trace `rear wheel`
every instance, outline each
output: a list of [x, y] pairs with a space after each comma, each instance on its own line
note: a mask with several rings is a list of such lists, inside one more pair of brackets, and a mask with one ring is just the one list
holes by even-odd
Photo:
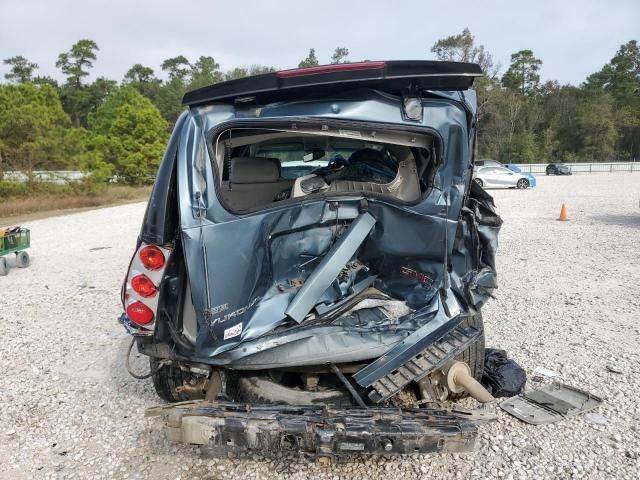
[[477, 178], [476, 179], [475, 177], [474, 182], [481, 187], [483, 187], [483, 181], [481, 179]]
[[5, 276], [8, 274], [9, 270], [9, 268], [5, 257], [0, 257], [0, 276]]
[[168, 402], [177, 402], [186, 401], [191, 399], [187, 394], [176, 392], [176, 388], [183, 385], [187, 379], [185, 374], [177, 365], [171, 364], [162, 364], [160, 359], [150, 357], [150, 365], [154, 387], [159, 397]]
[[30, 263], [30, 259], [29, 254], [25, 251], [21, 251], [16, 254], [16, 266], [20, 268], [24, 268], [28, 267]]
[[[485, 342], [482, 313], [479, 310], [475, 315], [465, 318], [462, 324], [466, 326], [474, 327], [480, 331], [480, 335], [477, 341], [472, 344], [464, 351], [456, 357], [456, 360], [464, 362], [469, 365], [472, 376], [479, 382], [481, 381], [483, 374], [485, 358]], [[465, 391], [461, 393], [449, 393], [449, 399], [457, 399], [465, 397], [468, 395]]]
[[520, 179], [519, 181], [518, 179], [517, 185], [516, 185], [518, 189], [527, 189], [530, 185], [529, 181], [526, 179]]

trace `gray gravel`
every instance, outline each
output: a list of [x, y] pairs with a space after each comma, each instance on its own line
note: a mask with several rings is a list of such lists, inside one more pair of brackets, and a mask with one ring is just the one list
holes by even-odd
[[[559, 373], [561, 380], [605, 397], [604, 405], [592, 415], [572, 418], [550, 426], [528, 426], [500, 411], [498, 422], [481, 427], [477, 451], [467, 455], [440, 455], [368, 459], [329, 467], [291, 459], [264, 459], [255, 455], [241, 460], [203, 460], [197, 447], [168, 444], [159, 419], [143, 419], [143, 409], [158, 403], [150, 382], [131, 379], [122, 366], [128, 339], [115, 319], [120, 312], [119, 287], [135, 243], [144, 204], [134, 204], [30, 222], [33, 238], [32, 266], [0, 278], [0, 323], [2, 330], [0, 365], [0, 478], [274, 478], [412, 478], [432, 476], [462, 478], [638, 478], [640, 474], [640, 350], [640, 249], [640, 175], [626, 174], [603, 175], [540, 178], [536, 190], [493, 192], [504, 221], [499, 257], [500, 287], [497, 298], [484, 308], [488, 345], [503, 348], [530, 372], [540, 365]], [[556, 222], [561, 202], [567, 202], [571, 222]], [[134, 363], [142, 371], [145, 365], [141, 358]]]

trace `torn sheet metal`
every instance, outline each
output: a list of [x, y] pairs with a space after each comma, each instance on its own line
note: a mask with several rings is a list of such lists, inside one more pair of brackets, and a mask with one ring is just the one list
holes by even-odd
[[387, 353], [379, 358], [356, 373], [353, 378], [361, 387], [368, 387], [381, 378], [397, 369], [424, 350], [428, 346], [444, 336], [459, 324], [463, 319], [460, 315], [461, 311], [454, 295], [450, 294], [445, 300], [448, 304], [446, 308], [442, 300], [438, 299], [438, 310], [435, 316], [423, 326], [412, 333]]
[[497, 277], [495, 259], [498, 246], [498, 235], [503, 221], [497, 214], [492, 197], [474, 182], [471, 182], [471, 192], [466, 204], [462, 209], [451, 257], [452, 269], [450, 276], [452, 287], [466, 302], [468, 308], [474, 312], [481, 308], [492, 295], [497, 286]]
[[328, 363], [345, 363], [377, 358], [399, 343], [413, 332], [431, 320], [437, 311], [439, 303], [435, 302], [421, 310], [419, 314], [410, 314], [398, 319], [390, 318], [376, 308], [360, 310], [340, 317], [329, 324], [300, 325], [293, 328], [284, 329], [251, 341], [243, 342], [242, 347], [222, 353], [208, 362], [217, 365], [232, 365], [237, 369], [249, 370], [299, 366], [321, 365]]
[[602, 399], [583, 390], [559, 383], [554, 383], [538, 389], [528, 391], [518, 396], [506, 399], [499, 404], [501, 408], [517, 418], [529, 424], [542, 424], [555, 423], [566, 417], [571, 417], [591, 410], [602, 404]]
[[321, 297], [345, 266], [353, 257], [375, 224], [375, 218], [365, 212], [355, 219], [346, 231], [325, 254], [317, 266], [309, 276], [302, 287], [291, 301], [285, 313], [289, 317], [299, 323], [303, 321], [305, 317], [315, 306]]
[[351, 455], [393, 455], [397, 454], [471, 452], [474, 448], [477, 435], [477, 427], [467, 416], [440, 409], [346, 408], [261, 405], [251, 405], [200, 401], [151, 408], [147, 410], [146, 416], [162, 416], [166, 418], [168, 439], [172, 441], [207, 446], [212, 453], [224, 456], [230, 453], [251, 450], [267, 453], [282, 451], [300, 452], [319, 457], [333, 457]]
[[[316, 365], [327, 360], [372, 361], [425, 325], [429, 315], [413, 322], [399, 316], [396, 322], [371, 323], [366, 327], [332, 318], [309, 329], [298, 312], [294, 322], [287, 314], [290, 304], [339, 239], [362, 213], [364, 207], [375, 223], [357, 249], [354, 259], [367, 267], [343, 284], [327, 288], [314, 306], [330, 317], [330, 308], [341, 303], [366, 276], [376, 276], [373, 286], [415, 312], [431, 308], [443, 284], [445, 265], [451, 272], [451, 292], [448, 297], [457, 299], [459, 314], [471, 315], [489, 298], [496, 286], [495, 253], [500, 222], [490, 197], [472, 185], [470, 195], [466, 192], [470, 179], [470, 163], [468, 119], [464, 110], [448, 102], [431, 99], [424, 104], [430, 113], [424, 118], [444, 141], [443, 157], [423, 198], [417, 204], [403, 204], [373, 197], [365, 199], [354, 194], [331, 198], [310, 198], [300, 203], [274, 204], [270, 208], [237, 217], [226, 210], [216, 195], [216, 173], [207, 143], [210, 131], [234, 114], [227, 108], [192, 110], [185, 122], [178, 152], [178, 177], [182, 245], [197, 322], [194, 361], [240, 368], [256, 368], [260, 365]], [[316, 315], [313, 322], [322, 322], [325, 315]], [[369, 120], [380, 122], [377, 114]], [[377, 105], [380, 99], [370, 99]]]

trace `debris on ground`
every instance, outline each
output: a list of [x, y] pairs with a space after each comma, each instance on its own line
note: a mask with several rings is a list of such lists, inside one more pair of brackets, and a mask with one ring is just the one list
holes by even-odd
[[609, 372], [617, 374], [623, 374], [623, 372], [619, 367], [612, 365], [607, 365], [606, 368]]
[[539, 366], [534, 369], [533, 374], [537, 376], [540, 376], [550, 378], [556, 377], [560, 374], [554, 371], [541, 366]]
[[529, 390], [522, 394], [505, 400], [500, 403], [500, 407], [508, 413], [525, 422], [536, 425], [554, 423], [566, 417], [571, 417], [593, 409], [603, 402], [600, 398], [588, 392], [560, 383], [555, 383], [533, 390]]
[[590, 423], [592, 423], [598, 425], [605, 425], [608, 423], [608, 419], [606, 417], [599, 413], [589, 413], [585, 415], [585, 420]]

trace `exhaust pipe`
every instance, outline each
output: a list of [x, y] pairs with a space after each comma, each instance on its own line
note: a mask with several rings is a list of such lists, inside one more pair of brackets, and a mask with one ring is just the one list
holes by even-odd
[[454, 393], [461, 393], [465, 391], [480, 403], [485, 403], [493, 401], [495, 399], [476, 379], [471, 376], [470, 368], [466, 363], [457, 361], [453, 363], [448, 369], [446, 374], [447, 386], [449, 390]]

